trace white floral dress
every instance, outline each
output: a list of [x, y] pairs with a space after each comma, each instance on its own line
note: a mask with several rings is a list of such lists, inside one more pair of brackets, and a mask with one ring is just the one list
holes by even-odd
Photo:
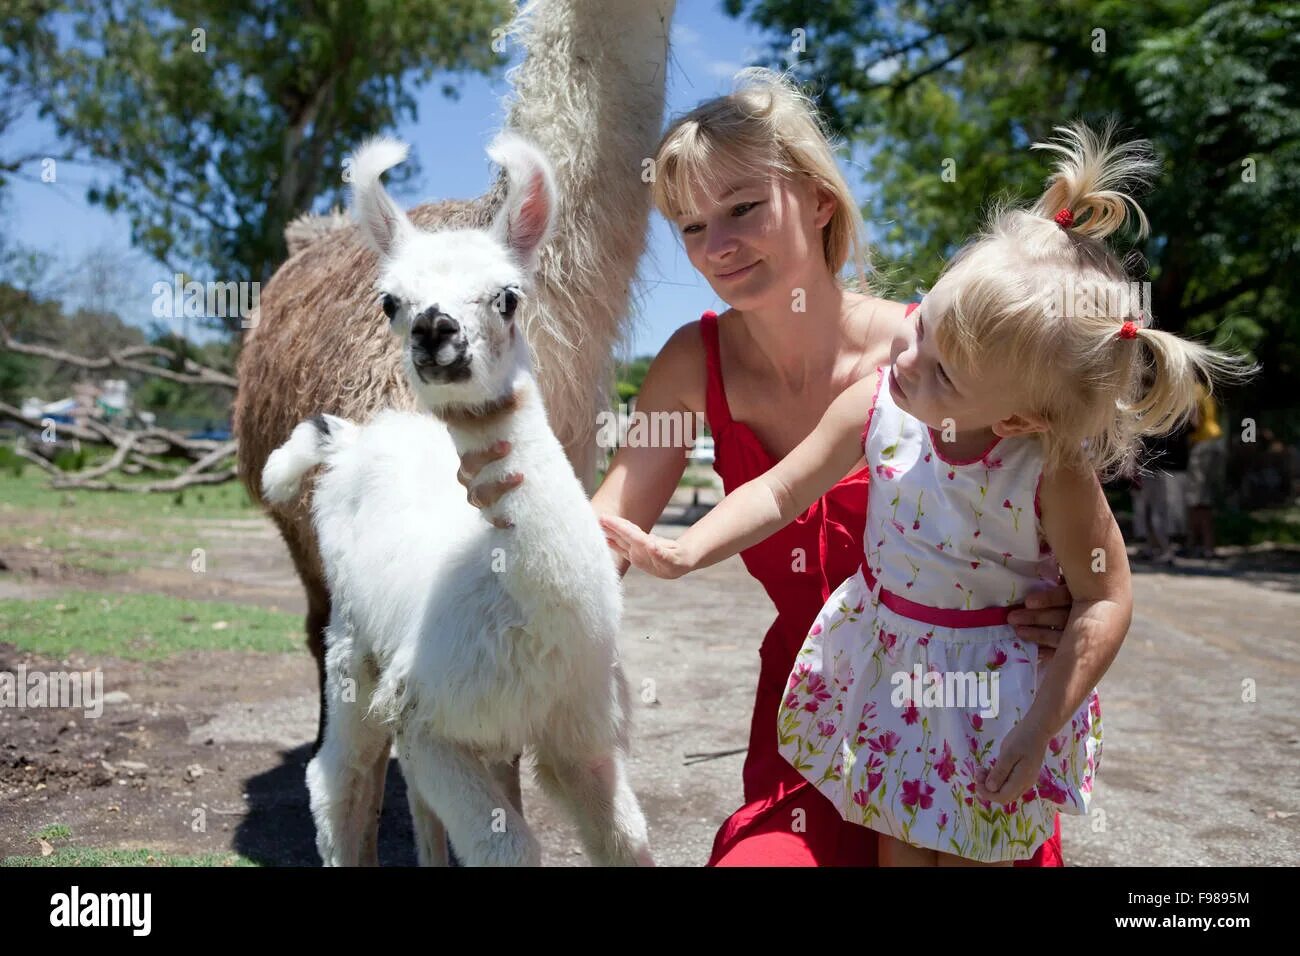
[[894, 404], [885, 369], [881, 369], [864, 437], [864, 451], [872, 469], [862, 567], [834, 591], [814, 622], [798, 656], [779, 715], [779, 745], [782, 755], [836, 805], [845, 818], [912, 844], [986, 862], [1028, 859], [1052, 834], [1056, 812], [1085, 813], [1101, 753], [1100, 706], [1095, 692], [1051, 741], [1037, 784], [1010, 805], [992, 805], [975, 796], [974, 771], [993, 767], [1002, 740], [1031, 706], [1039, 681], [1037, 646], [1018, 641], [1005, 613], [1030, 591], [1056, 582], [1057, 566], [1038, 522], [1037, 494], [1044, 461], [1039, 443], [1031, 437], [998, 440], [977, 459], [951, 462], [940, 454], [939, 436]]

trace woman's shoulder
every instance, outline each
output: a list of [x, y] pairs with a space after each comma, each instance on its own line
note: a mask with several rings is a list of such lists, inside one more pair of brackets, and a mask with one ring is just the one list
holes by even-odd
[[652, 360], [646, 375], [646, 384], [654, 387], [665, 398], [669, 396], [678, 404], [693, 410], [704, 410], [707, 373], [707, 362], [701, 319], [685, 323], [676, 329]]
[[854, 318], [855, 338], [860, 342], [867, 361], [864, 366], [873, 369], [888, 365], [893, 342], [903, 332], [909, 308], [907, 304], [862, 293], [850, 293], [853, 301], [851, 314]]

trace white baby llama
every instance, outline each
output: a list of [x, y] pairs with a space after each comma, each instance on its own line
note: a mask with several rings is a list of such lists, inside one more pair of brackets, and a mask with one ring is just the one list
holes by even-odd
[[[551, 225], [554, 195], [550, 165], [537, 149], [517, 136], [503, 133], [488, 151], [507, 173], [509, 194], [490, 228], [427, 232], [416, 228], [385, 192], [379, 177], [406, 157], [406, 145], [387, 139], [370, 140], [357, 154], [353, 166], [353, 206], [367, 240], [379, 254], [381, 303], [403, 345], [404, 365], [417, 396], [438, 418], [389, 410], [364, 427], [327, 415], [302, 423], [264, 466], [263, 485], [268, 500], [287, 500], [310, 467], [323, 463], [311, 506], [334, 608], [327, 636], [327, 719], [323, 745], [306, 770], [319, 851], [326, 865], [374, 864], [384, 774], [393, 738], [408, 787], [422, 865], [446, 864], [444, 832], [467, 865], [539, 864], [539, 845], [492, 770], [528, 748], [544, 788], [573, 814], [593, 863], [650, 864], [646, 823], [628, 781], [629, 697], [616, 646], [622, 603], [620, 582], [602, 530], [546, 419], [524, 334], [513, 320]], [[510, 467], [527, 473], [527, 481], [483, 514], [466, 503], [456, 476], [460, 454], [503, 439], [511, 443]]]

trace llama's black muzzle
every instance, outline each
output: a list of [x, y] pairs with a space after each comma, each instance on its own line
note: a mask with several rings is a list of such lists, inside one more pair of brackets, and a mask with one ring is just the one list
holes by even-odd
[[471, 357], [468, 353], [468, 341], [458, 321], [434, 306], [420, 313], [412, 322], [410, 333], [411, 361], [422, 381], [444, 383], [460, 381], [469, 378]]

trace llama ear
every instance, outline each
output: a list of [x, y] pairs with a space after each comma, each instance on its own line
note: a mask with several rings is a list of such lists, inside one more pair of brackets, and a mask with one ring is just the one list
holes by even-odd
[[550, 163], [537, 147], [514, 133], [506, 132], [499, 135], [487, 150], [490, 158], [504, 169], [508, 181], [507, 195], [491, 226], [490, 232], [510, 250], [524, 270], [530, 273], [536, 269], [538, 251], [549, 235], [552, 224], [556, 195]]
[[388, 137], [377, 137], [364, 142], [354, 155], [351, 172], [352, 178], [351, 204], [354, 216], [362, 227], [362, 233], [368, 244], [382, 256], [390, 256], [398, 244], [416, 229], [405, 214], [391, 199], [382, 185], [381, 176], [388, 169], [404, 161], [409, 153], [407, 144]]

